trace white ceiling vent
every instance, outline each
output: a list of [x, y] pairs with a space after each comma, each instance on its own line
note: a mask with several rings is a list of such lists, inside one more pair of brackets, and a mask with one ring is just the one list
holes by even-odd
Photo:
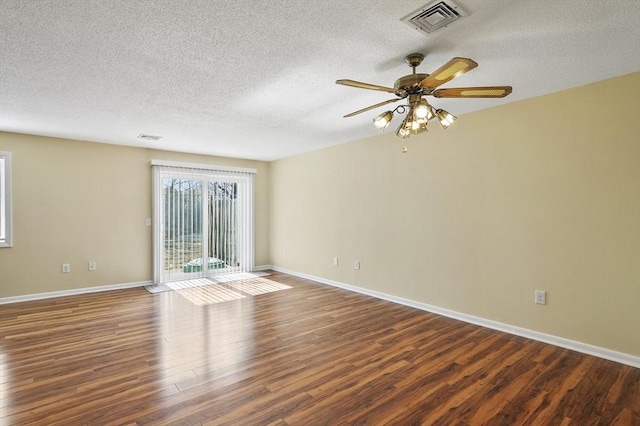
[[415, 29], [429, 35], [448, 26], [449, 25], [467, 15], [460, 7], [450, 0], [443, 1], [437, 0], [425, 5], [401, 19], [401, 20]]
[[137, 138], [149, 141], [157, 141], [163, 137], [161, 136], [159, 136], [147, 134], [139, 134], [137, 137]]

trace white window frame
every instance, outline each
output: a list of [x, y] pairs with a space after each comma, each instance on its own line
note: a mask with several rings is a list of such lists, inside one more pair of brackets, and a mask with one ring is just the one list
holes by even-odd
[[13, 243], [12, 234], [12, 187], [11, 180], [12, 170], [11, 153], [6, 151], [0, 151], [0, 247], [12, 247]]

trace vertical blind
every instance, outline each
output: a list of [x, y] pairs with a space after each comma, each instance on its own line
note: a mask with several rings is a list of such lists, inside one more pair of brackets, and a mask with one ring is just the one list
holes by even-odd
[[215, 275], [251, 271], [254, 267], [253, 198], [253, 178], [256, 170], [158, 161], [154, 160], [152, 164], [153, 175], [154, 251], [154, 283], [158, 283], [204, 277]]

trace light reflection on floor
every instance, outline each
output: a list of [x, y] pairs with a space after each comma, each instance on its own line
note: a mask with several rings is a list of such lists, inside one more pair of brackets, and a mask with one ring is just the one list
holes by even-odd
[[[252, 276], [234, 281], [222, 283], [201, 279], [191, 283], [185, 281], [172, 285], [180, 286], [175, 291], [166, 293], [164, 297], [169, 303], [163, 308], [173, 310], [170, 321], [163, 321], [160, 326], [164, 343], [161, 345], [162, 361], [159, 366], [165, 382], [175, 381], [175, 387], [179, 392], [198, 386], [215, 386], [217, 380], [223, 378], [228, 383], [243, 380], [246, 374], [244, 363], [256, 356], [256, 342], [254, 334], [254, 296], [285, 290], [293, 287], [265, 278]], [[174, 364], [179, 361], [179, 365], [167, 369], [160, 366]], [[191, 304], [180, 303], [179, 299], [188, 300]]]
[[[221, 378], [228, 380], [242, 380], [242, 364], [254, 356], [255, 349], [253, 297], [242, 294], [226, 285], [209, 283], [209, 285], [182, 289], [162, 294], [161, 298], [171, 301], [161, 309], [173, 311], [168, 315], [160, 314], [160, 319], [171, 318], [167, 321], [160, 321], [159, 326], [162, 342], [159, 347], [162, 359], [158, 364], [158, 370], [163, 377], [163, 383], [173, 383], [175, 389], [181, 392], [199, 386], [217, 386], [216, 381]], [[167, 403], [163, 398], [158, 404]], [[223, 303], [225, 298], [229, 303]]]
[[4, 396], [4, 403], [0, 404], [0, 419], [7, 417], [8, 413], [5, 407], [10, 407], [12, 400], [11, 401], [12, 396], [9, 392], [9, 387], [8, 387], [11, 382], [11, 378], [9, 374], [7, 365], [6, 364], [6, 358], [4, 354], [0, 352], [0, 395]]

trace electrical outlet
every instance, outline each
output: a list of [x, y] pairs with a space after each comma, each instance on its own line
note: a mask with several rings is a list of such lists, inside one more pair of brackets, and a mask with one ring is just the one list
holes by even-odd
[[360, 261], [358, 260], [357, 259], [354, 263], [354, 269], [359, 270], [360, 268]]
[[333, 264], [334, 266], [338, 266], [338, 258], [336, 255], [333, 259]]
[[62, 273], [70, 273], [70, 264], [62, 264]]
[[535, 290], [535, 303], [545, 305], [546, 303], [546, 291]]
[[147, 226], [151, 226], [152, 224], [151, 218], [147, 218], [145, 221], [145, 225]]
[[97, 266], [95, 261], [90, 261], [88, 264], [88, 270], [91, 271], [96, 271], [96, 266]]

